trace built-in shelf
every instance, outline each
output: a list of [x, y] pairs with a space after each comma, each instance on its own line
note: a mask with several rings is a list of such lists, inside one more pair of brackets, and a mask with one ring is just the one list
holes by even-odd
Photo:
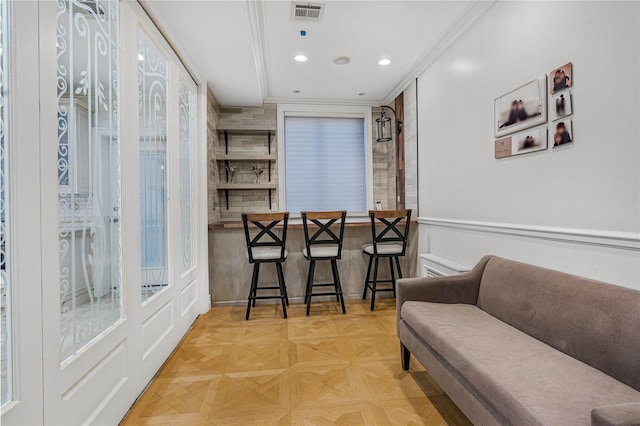
[[222, 183], [218, 184], [217, 189], [220, 190], [245, 190], [268, 189], [276, 189], [276, 183], [267, 183], [254, 184], [240, 183]]
[[263, 126], [241, 125], [236, 126], [228, 125], [224, 127], [218, 128], [217, 127], [217, 131], [221, 133], [236, 134], [252, 135], [259, 134], [265, 134], [272, 131], [275, 135], [276, 126]]
[[216, 159], [219, 161], [276, 161], [277, 159], [276, 154], [267, 154], [243, 153], [238, 153], [219, 154]]
[[[276, 183], [271, 183], [271, 171], [272, 161], [276, 161], [276, 154], [272, 152], [271, 148], [272, 136], [275, 136], [276, 126], [246, 125], [225, 125], [216, 130], [224, 136], [224, 154], [219, 155], [218, 160], [225, 162], [225, 178], [226, 182], [218, 185], [218, 190], [224, 190], [227, 210], [229, 209], [229, 190], [257, 190], [261, 189], [268, 190], [268, 195], [269, 209], [272, 209], [272, 191], [277, 188]], [[268, 183], [256, 184], [233, 184], [229, 182], [229, 172], [228, 167], [229, 161], [268, 161], [267, 172]], [[267, 135], [268, 154], [248, 153], [229, 153], [229, 134], [252, 135]]]

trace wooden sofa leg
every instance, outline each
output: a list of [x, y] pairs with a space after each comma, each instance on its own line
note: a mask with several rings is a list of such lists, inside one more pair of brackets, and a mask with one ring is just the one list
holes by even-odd
[[402, 368], [405, 372], [409, 370], [410, 362], [410, 351], [401, 342], [401, 352], [402, 364]]

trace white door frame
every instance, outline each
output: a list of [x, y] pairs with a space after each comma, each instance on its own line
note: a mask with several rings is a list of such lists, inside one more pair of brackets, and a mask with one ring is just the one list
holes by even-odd
[[42, 351], [41, 328], [42, 322], [40, 222], [40, 171], [38, 165], [38, 157], [33, 154], [39, 150], [39, 132], [37, 124], [39, 118], [38, 95], [38, 57], [32, 53], [38, 51], [38, 27], [37, 23], [38, 3], [34, 1], [10, 2], [10, 42], [9, 99], [10, 117], [9, 145], [10, 165], [9, 173], [10, 225], [9, 255], [12, 292], [12, 327], [13, 399], [3, 407], [1, 420], [2, 424], [43, 424], [42, 377]]
[[[210, 309], [208, 277], [206, 121], [207, 87], [196, 75], [194, 85], [189, 74], [137, 2], [120, 1], [120, 140], [123, 318], [70, 358], [62, 361], [60, 353], [60, 304], [57, 165], [56, 18], [57, 2], [46, 0], [13, 2], [13, 31], [11, 93], [20, 92], [20, 100], [12, 105], [11, 195], [19, 193], [20, 197], [12, 197], [12, 256], [14, 356], [14, 401], [3, 407], [2, 422], [6, 424], [114, 424], [119, 422], [188, 329], [197, 315]], [[140, 244], [139, 156], [138, 132], [137, 30], [141, 24], [169, 58], [169, 83], [167, 97], [169, 135], [168, 158], [169, 272], [173, 284], [145, 303], [141, 303]], [[182, 270], [179, 233], [180, 200], [177, 113], [177, 83], [179, 77], [193, 89], [195, 161], [196, 257], [195, 266], [189, 271]], [[161, 328], [168, 317], [173, 322], [171, 327]]]
[[[42, 258], [43, 372], [44, 424], [77, 424], [94, 423], [109, 424], [119, 420], [138, 394], [135, 379], [134, 337], [132, 332], [133, 324], [127, 313], [127, 286], [130, 281], [127, 275], [127, 268], [123, 267], [122, 285], [123, 289], [123, 319], [114, 324], [76, 354], [63, 361], [60, 352], [61, 323], [60, 318], [60, 281], [58, 220], [57, 149], [57, 74], [56, 23], [57, 3], [50, 1], [39, 1], [40, 64], [40, 144], [42, 253]], [[125, 112], [125, 92], [120, 89], [121, 117]], [[130, 226], [124, 214], [122, 220], [124, 244], [125, 238], [124, 228]], [[125, 186], [125, 168], [121, 167], [122, 190]], [[121, 158], [125, 157], [124, 148], [126, 144], [121, 136]], [[122, 49], [120, 55], [123, 59]]]

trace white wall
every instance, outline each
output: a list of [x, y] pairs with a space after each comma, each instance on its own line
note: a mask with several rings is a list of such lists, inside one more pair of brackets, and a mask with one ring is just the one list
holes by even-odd
[[[436, 60], [418, 79], [420, 213], [424, 218], [443, 218], [454, 222], [445, 225], [423, 220], [420, 240], [421, 250], [471, 266], [483, 255], [490, 253], [640, 289], [640, 106], [639, 63], [640, 2], [499, 2], [477, 21]], [[573, 62], [573, 136], [575, 143], [565, 147], [499, 160], [494, 159], [493, 99], [568, 62]], [[506, 235], [495, 226], [503, 223], [524, 225]], [[458, 221], [479, 221], [487, 224], [471, 227]], [[533, 233], [530, 227], [545, 227]], [[590, 235], [599, 235], [595, 242]]]

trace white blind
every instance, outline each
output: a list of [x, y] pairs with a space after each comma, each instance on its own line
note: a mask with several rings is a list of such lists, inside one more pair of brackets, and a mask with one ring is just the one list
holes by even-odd
[[350, 212], [366, 212], [366, 180], [364, 126], [364, 118], [297, 117], [288, 115], [285, 119], [285, 183], [286, 209], [293, 213], [301, 211], [346, 210]]

